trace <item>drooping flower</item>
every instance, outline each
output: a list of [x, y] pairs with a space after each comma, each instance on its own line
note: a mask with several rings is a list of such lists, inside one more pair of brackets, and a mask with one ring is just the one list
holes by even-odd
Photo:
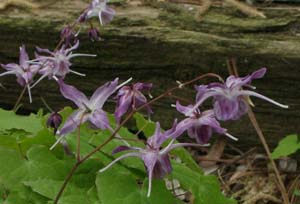
[[[143, 95], [141, 91], [146, 91], [150, 92], [151, 87], [152, 89], [152, 84], [140, 83], [136, 83], [130, 86], [124, 86], [118, 91], [117, 98], [117, 107], [115, 111], [115, 116], [117, 121], [120, 122], [121, 117], [127, 112], [127, 111], [136, 109], [136, 108], [147, 103], [147, 98]], [[147, 106], [147, 109], [148, 113], [152, 113], [151, 107]]]
[[52, 113], [51, 113], [48, 119], [46, 125], [47, 123], [47, 127], [50, 127], [54, 129], [54, 134], [56, 134], [57, 130], [61, 124], [62, 122], [62, 117], [58, 112], [54, 112]]
[[[177, 131], [177, 122], [175, 121], [172, 128], [162, 133], [159, 122], [156, 123], [156, 129], [154, 135], [148, 138], [146, 148], [120, 146], [113, 150], [113, 154], [123, 151], [130, 151], [130, 152], [119, 157], [113, 161], [108, 165], [104, 168], [99, 171], [103, 172], [111, 167], [112, 165], [121, 160], [128, 157], [137, 157], [141, 159], [144, 164], [149, 177], [148, 190], [147, 196], [149, 197], [151, 193], [152, 183], [152, 178], [156, 178], [160, 179], [171, 172], [172, 168], [170, 160], [168, 153], [175, 148], [179, 147], [188, 146], [203, 146], [203, 145], [188, 143], [180, 143], [174, 144], [175, 140], [171, 138], [176, 138], [180, 136], [180, 131]], [[167, 139], [171, 139], [170, 143], [166, 147], [162, 148], [161, 146]]]
[[72, 27], [68, 25], [69, 26], [66, 26], [61, 30], [60, 37], [63, 41], [64, 39], [64, 41], [66, 45], [69, 45], [76, 41], [76, 36], [75, 36], [76, 34], [72, 28]]
[[201, 113], [199, 109], [197, 109], [192, 112], [190, 111], [193, 109], [193, 105], [186, 106], [182, 106], [177, 100], [176, 107], [177, 111], [184, 114], [187, 117], [178, 124], [177, 129], [183, 131], [187, 130], [188, 136], [194, 139], [196, 139], [197, 142], [201, 144], [206, 144], [209, 140], [214, 132], [221, 134], [223, 134], [231, 138], [231, 139], [238, 140], [227, 132], [227, 129], [221, 127], [219, 123], [216, 119], [213, 110], [209, 110], [202, 112]]
[[88, 35], [91, 41], [97, 41], [101, 40], [100, 34], [98, 29], [96, 28], [90, 28], [88, 31]]
[[53, 52], [47, 49], [36, 48], [39, 53], [45, 53], [50, 55], [48, 56], [42, 56], [37, 54], [36, 59], [31, 61], [30, 62], [30, 63], [35, 64], [42, 66], [41, 70], [39, 72], [42, 76], [36, 82], [32, 87], [33, 87], [39, 83], [43, 78], [47, 77], [50, 79], [54, 78], [57, 82], [59, 78], [64, 79], [67, 73], [73, 73], [81, 76], [85, 76], [86, 75], [75, 71], [71, 69], [70, 68], [72, 64], [70, 60], [75, 57], [84, 56], [94, 57], [97, 55], [86, 54], [82, 54], [78, 53], [74, 54], [71, 52], [79, 47], [79, 41], [77, 41], [77, 42], [74, 46], [70, 48], [66, 48], [64, 44], [59, 50], [53, 51]]
[[78, 20], [80, 22], [84, 22], [93, 17], [98, 17], [101, 25], [104, 25], [110, 22], [113, 18], [115, 14], [115, 11], [107, 6], [107, 0], [93, 0], [91, 4], [89, 6], [81, 15]]
[[208, 85], [201, 85], [196, 88], [198, 92], [196, 99], [197, 102], [193, 109], [189, 111], [189, 115], [191, 113], [198, 107], [207, 99], [212, 96], [214, 100], [213, 109], [217, 119], [225, 121], [228, 120], [237, 120], [248, 111], [248, 105], [244, 99], [244, 96], [254, 96], [260, 98], [276, 105], [283, 108], [288, 108], [288, 106], [279, 103], [267, 97], [253, 91], [247, 90], [243, 88], [247, 88], [256, 89], [250, 84], [253, 79], [258, 79], [263, 77], [266, 72], [266, 68], [262, 68], [245, 77], [237, 77], [232, 75], [227, 78], [225, 83], [212, 83]]
[[35, 76], [40, 68], [40, 66], [38, 65], [32, 65], [28, 62], [29, 58], [24, 45], [20, 47], [20, 51], [19, 64], [12, 63], [4, 65], [2, 63], [1, 66], [7, 71], [1, 74], [0, 73], [0, 77], [6, 75], [16, 75], [17, 79], [17, 82], [23, 87], [27, 87], [28, 92], [30, 101], [31, 104], [32, 100], [31, 93], [31, 89], [30, 85], [33, 81], [34, 76]]
[[89, 99], [81, 92], [73, 86], [65, 84], [61, 78], [58, 82], [60, 87], [60, 91], [63, 96], [68, 99], [72, 101], [76, 104], [78, 108], [66, 121], [63, 126], [57, 133], [61, 136], [57, 141], [51, 148], [52, 150], [66, 135], [66, 134], [71, 132], [75, 129], [80, 125], [88, 121], [92, 126], [93, 128], [105, 130], [106, 129], [113, 131], [109, 123], [106, 112], [102, 109], [104, 104], [107, 100], [122, 84], [118, 86], [118, 78], [111, 82], [107, 82], [107, 83], [99, 87]]

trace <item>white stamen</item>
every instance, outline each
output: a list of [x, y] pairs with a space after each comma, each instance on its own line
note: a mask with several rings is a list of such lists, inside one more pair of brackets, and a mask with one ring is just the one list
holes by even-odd
[[177, 80], [176, 82], [179, 86], [177, 87], [182, 88], [183, 88], [184, 84], [181, 82]]
[[117, 89], [119, 89], [120, 88], [131, 81], [132, 81], [133, 78], [132, 77], [130, 78], [126, 81], [117, 86], [116, 90]]
[[32, 88], [33, 88], [42, 80], [48, 75], [45, 74], [41, 76], [31, 87]]
[[28, 83], [27, 87], [29, 98], [30, 103], [32, 103], [32, 98], [31, 94], [30, 85]]
[[15, 74], [15, 71], [7, 71], [5, 72], [1, 74], [0, 73], [0, 77], [3, 76], [11, 74]]
[[[121, 140], [126, 146], [130, 147], [131, 145], [123, 138], [117, 133], [116, 133], [115, 137]], [[108, 128], [113, 134], [115, 131], [113, 128], [109, 127]]]
[[53, 76], [54, 80], [59, 81], [59, 80], [54, 74]]
[[91, 54], [87, 54], [75, 53], [77, 54], [72, 54], [68, 56], [68, 60], [69, 59], [76, 57], [82, 56], [91, 57], [95, 57], [98, 55]]
[[175, 141], [175, 139], [172, 139], [168, 145], [161, 151], [160, 150], [160, 154], [164, 154], [167, 153]]
[[289, 108], [289, 106], [288, 105], [284, 105], [277, 102], [267, 97], [252, 91], [249, 91], [243, 90], [241, 91], [242, 95], [254, 96], [262, 99], [274, 104], [275, 105], [276, 105], [282, 108]]
[[57, 140], [50, 148], [50, 150], [53, 150], [54, 149], [56, 145], [60, 143], [62, 139], [65, 139], [63, 138], [67, 135], [62, 135], [64, 136], [60, 136]]
[[112, 165], [121, 160], [128, 157], [133, 156], [140, 157], [140, 154], [135, 152], [130, 152], [132, 153], [128, 153], [121, 156], [116, 159], [109, 164], [105, 167], [99, 170], [100, 174], [101, 173], [105, 171], [111, 167]]
[[178, 143], [176, 144], [172, 144], [166, 151], [166, 148], [160, 152], [160, 154], [169, 152], [170, 151], [176, 148], [181, 147], [189, 146], [196, 147], [206, 147], [210, 146], [210, 143], [204, 144], [187, 143]]
[[176, 108], [176, 104], [171, 104], [171, 107]]
[[231, 139], [235, 141], [238, 141], [238, 138], [235, 137], [228, 133], [225, 133], [226, 136]]
[[80, 76], [86, 76], [86, 74], [81, 73], [70, 69], [69, 71], [72, 73], [73, 73]]
[[150, 197], [152, 188], [152, 179], [153, 169], [154, 167], [150, 170], [149, 175], [148, 188], [147, 197]]
[[101, 10], [98, 14], [99, 20], [102, 27], [103, 25], [101, 14]]

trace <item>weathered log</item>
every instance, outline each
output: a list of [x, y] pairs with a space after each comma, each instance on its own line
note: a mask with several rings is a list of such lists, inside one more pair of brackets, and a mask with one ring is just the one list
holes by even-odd
[[[81, 34], [81, 43], [79, 52], [98, 54], [97, 58], [81, 58], [74, 60], [73, 66], [76, 71], [86, 73], [87, 77], [83, 78], [72, 75], [67, 76], [67, 82], [73, 84], [88, 94], [92, 93], [94, 89], [108, 80], [119, 77], [123, 80], [132, 77], [138, 81], [152, 81], [155, 85], [153, 93], [154, 96], [175, 85], [175, 80], [186, 81], [206, 72], [214, 72], [227, 77], [226, 58], [231, 57], [237, 57], [240, 74], [244, 75], [261, 67], [268, 67], [266, 78], [253, 82], [259, 92], [282, 103], [290, 105], [290, 109], [284, 110], [261, 100], [253, 99], [256, 106], [254, 110], [270, 144], [274, 146], [284, 135], [299, 131], [300, 111], [299, 91], [300, 70], [298, 66], [300, 61], [299, 16], [296, 10], [269, 10], [265, 8], [266, 19], [246, 18], [242, 16], [234, 10], [218, 8], [212, 8], [200, 23], [194, 19], [194, 13], [189, 11], [194, 7], [184, 7], [166, 3], [149, 3], [139, 6], [120, 3], [115, 6], [118, 14], [112, 24], [101, 28], [101, 35], [106, 40], [95, 43], [90, 43], [84, 33]], [[85, 6], [85, 2], [64, 0], [55, 3], [48, 7], [37, 10], [15, 5], [0, 13], [0, 63], [6, 63], [18, 61], [18, 47], [24, 43], [32, 54], [36, 45], [53, 49], [58, 39], [58, 33], [64, 24], [71, 22]], [[43, 96], [52, 107], [57, 110], [69, 103], [60, 95], [55, 82], [45, 80], [33, 90], [34, 103], [29, 104], [27, 99], [23, 99], [24, 105], [22, 110], [36, 110], [44, 106], [38, 96]], [[233, 122], [226, 124], [232, 134], [240, 138], [239, 146], [244, 149], [248, 145], [260, 144], [247, 118], [245, 116], [241, 121]], [[0, 101], [1, 107], [11, 108], [22, 89], [15, 82], [14, 77], [2, 77], [0, 81], [7, 89], [0, 92]], [[170, 107], [171, 99], [166, 99], [155, 104], [154, 109], [156, 113], [153, 118], [161, 121], [165, 127], [170, 126], [172, 119], [179, 116]], [[192, 100], [194, 92], [191, 87], [179, 94]]]

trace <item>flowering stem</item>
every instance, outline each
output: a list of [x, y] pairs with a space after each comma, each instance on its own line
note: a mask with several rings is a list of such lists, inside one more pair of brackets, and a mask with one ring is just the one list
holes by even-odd
[[274, 171], [277, 178], [280, 190], [284, 203], [285, 204], [290, 204], [286, 189], [283, 182], [278, 169], [273, 159], [272, 158], [271, 153], [265, 138], [261, 129], [256, 119], [255, 115], [250, 106], [249, 104], [248, 107], [248, 114], [249, 118], [257, 133], [263, 145], [268, 157], [270, 161]]
[[23, 97], [25, 93], [27, 87], [25, 85], [17, 100], [14, 106], [12, 111], [15, 112], [16, 112], [17, 109], [19, 104]]
[[[55, 198], [54, 203], [55, 204], [57, 204], [68, 183], [78, 167], [84, 162], [97, 152], [100, 150], [113, 139], [123, 126], [131, 119], [134, 114], [135, 113], [141, 110], [149, 105], [166, 96], [170, 93], [178, 89], [180, 89], [184, 87], [197, 81], [207, 77], [213, 77], [217, 78], [222, 81], [223, 80], [219, 75], [212, 73], [207, 73], [196, 78], [181, 84], [178, 86], [171, 88], [165, 92], [141, 106], [136, 109], [131, 111], [127, 116], [107, 139], [84, 157], [79, 159], [75, 164], [65, 179], [64, 182]], [[77, 150], [78, 152], [78, 147]]]
[[[290, 204], [287, 192], [281, 177], [278, 169], [273, 159], [272, 158], [270, 150], [263, 133], [258, 123], [254, 113], [250, 105], [249, 104], [249, 98], [245, 97], [244, 96], [244, 100], [248, 103], [246, 103], [248, 107], [248, 116], [254, 128], [258, 135], [270, 161], [276, 176], [278, 181], [279, 187], [284, 203], [285, 204]], [[233, 63], [234, 66], [231, 66], [231, 71], [234, 75], [238, 76], [238, 72], [233, 59], [229, 60], [234, 62]]]

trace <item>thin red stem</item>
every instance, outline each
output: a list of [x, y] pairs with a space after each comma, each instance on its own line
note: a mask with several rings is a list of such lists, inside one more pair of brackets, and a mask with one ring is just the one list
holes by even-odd
[[224, 80], [218, 75], [213, 73], [207, 73], [189, 81], [181, 84], [178, 86], [171, 88], [165, 92], [141, 106], [136, 109], [131, 111], [127, 116], [120, 124], [111, 135], [111, 136], [89, 153], [78, 161], [77, 161], [67, 176], [55, 199], [54, 204], [57, 204], [59, 199], [63, 193], [65, 188], [66, 188], [67, 184], [78, 167], [78, 166], [84, 162], [98, 151], [112, 140], [119, 131], [131, 118], [134, 114], [135, 113], [141, 110], [149, 105], [166, 96], [170, 93], [178, 89], [180, 89], [184, 87], [197, 81], [207, 77], [214, 77], [218, 78], [221, 82], [222, 81]]

